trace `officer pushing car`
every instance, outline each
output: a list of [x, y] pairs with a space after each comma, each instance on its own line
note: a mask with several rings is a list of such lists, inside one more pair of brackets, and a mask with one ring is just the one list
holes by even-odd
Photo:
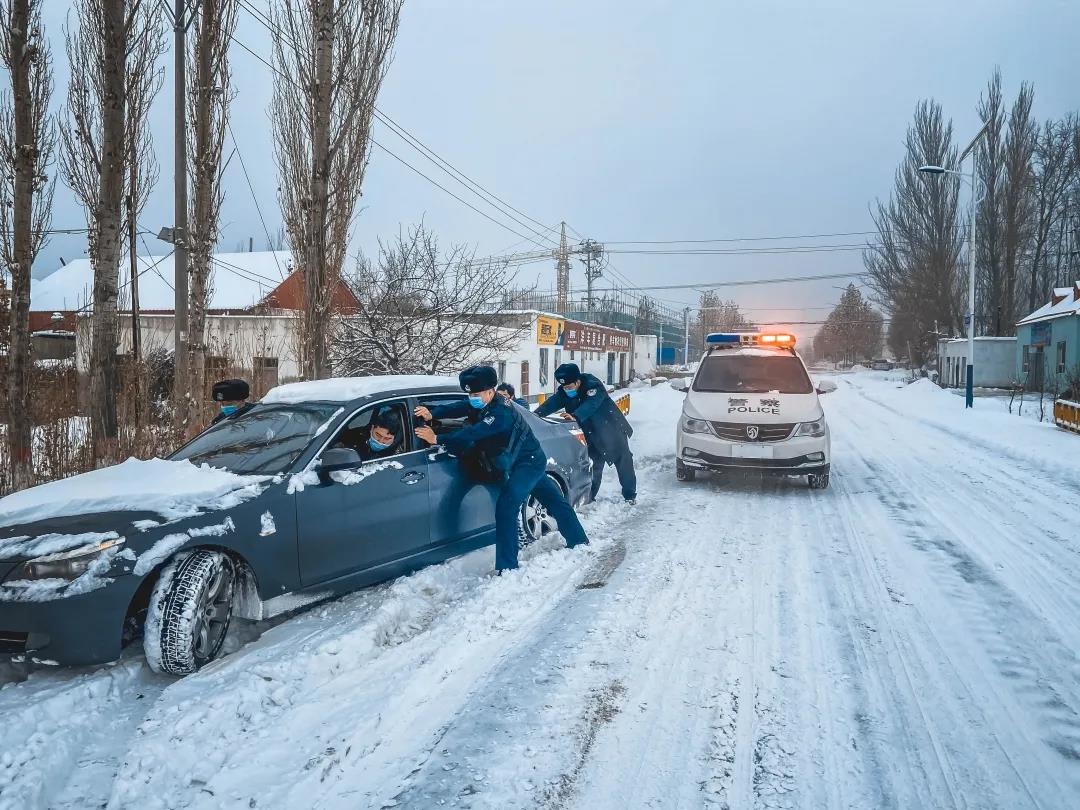
[[616, 467], [624, 500], [631, 505], [636, 504], [637, 490], [636, 475], [628, 440], [633, 433], [632, 427], [610, 397], [604, 384], [595, 376], [585, 373], [574, 363], [565, 363], [557, 368], [554, 376], [559, 385], [557, 391], [534, 411], [538, 416], [547, 416], [563, 409], [576, 420], [584, 433], [593, 465], [592, 497], [595, 498], [601, 484], [605, 463]]
[[[497, 484], [501, 487], [495, 506], [496, 531], [496, 568], [498, 573], [518, 567], [518, 518], [522, 507], [531, 493], [557, 522], [569, 548], [588, 543], [588, 539], [574, 510], [557, 485], [547, 474], [547, 457], [528, 423], [525, 414], [496, 392], [498, 377], [494, 367], [474, 366], [461, 371], [459, 378], [462, 389], [469, 394], [467, 401], [428, 408], [421, 405], [414, 410], [417, 418], [425, 420], [468, 417], [468, 425], [441, 438], [446, 450], [457, 458], [468, 476], [474, 480]], [[430, 441], [435, 436], [427, 426], [416, 430], [421, 438]]]
[[219, 412], [211, 422], [211, 426], [227, 419], [231, 419], [241, 415], [254, 407], [254, 403], [248, 402], [250, 395], [250, 389], [248, 383], [241, 379], [227, 379], [216, 382], [212, 388], [212, 398], [220, 407]]

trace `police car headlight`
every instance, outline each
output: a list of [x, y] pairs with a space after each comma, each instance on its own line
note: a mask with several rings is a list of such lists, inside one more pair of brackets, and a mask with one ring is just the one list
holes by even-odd
[[796, 431], [795, 436], [800, 437], [824, 437], [826, 430], [826, 422], [824, 416], [816, 421], [801, 423]]
[[682, 428], [685, 433], [710, 434], [713, 432], [710, 425], [707, 421], [688, 417], [684, 415], [682, 419]]

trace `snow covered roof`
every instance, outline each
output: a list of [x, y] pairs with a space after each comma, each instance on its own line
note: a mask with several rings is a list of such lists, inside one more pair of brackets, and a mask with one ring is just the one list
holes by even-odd
[[[292, 270], [292, 257], [289, 251], [266, 251], [262, 252], [214, 254], [211, 298], [209, 308], [215, 310], [246, 309], [259, 303], [279, 286]], [[31, 281], [31, 311], [69, 311], [86, 307], [92, 301], [93, 271], [90, 260], [85, 258], [71, 261], [43, 279]], [[142, 256], [137, 258], [139, 269], [139, 308], [148, 311], [172, 311], [174, 307], [174, 258], [172, 254], [161, 256]], [[123, 261], [120, 269], [121, 306], [130, 306], [130, 276], [128, 263]]]
[[1055, 288], [1050, 301], [1021, 320], [1016, 325], [1022, 325], [1035, 322], [1080, 314], [1080, 279], [1071, 287]]
[[449, 388], [460, 390], [458, 378], [421, 375], [386, 375], [369, 377], [352, 377], [290, 383], [273, 388], [263, 397], [262, 402], [268, 404], [291, 404], [316, 401], [344, 402], [393, 390], [406, 389], [442, 390]]

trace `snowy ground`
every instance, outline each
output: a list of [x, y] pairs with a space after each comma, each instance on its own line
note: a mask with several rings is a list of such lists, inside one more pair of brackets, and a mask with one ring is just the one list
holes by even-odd
[[794, 481], [676, 484], [670, 459], [681, 396], [666, 387], [633, 391], [631, 412], [642, 493], [636, 510], [623, 508], [612, 480], [586, 514], [592, 549], [537, 549], [514, 576], [485, 577], [494, 557], [490, 549], [309, 611], [269, 628], [223, 661], [179, 682], [150, 675], [137, 654], [100, 670], [0, 674], [0, 807], [505, 808], [1072, 808], [1080, 803], [1080, 437], [991, 409], [964, 413], [962, 399], [924, 384], [900, 388], [888, 375], [839, 374], [840, 390], [824, 399], [835, 443], [833, 487], [817, 493]]

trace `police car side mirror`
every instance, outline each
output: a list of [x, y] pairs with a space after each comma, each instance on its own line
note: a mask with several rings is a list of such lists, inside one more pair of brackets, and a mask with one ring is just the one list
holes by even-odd
[[825, 394], [833, 392], [837, 390], [837, 385], [833, 380], [827, 379], [823, 379], [818, 382], [816, 390], [818, 394]]

